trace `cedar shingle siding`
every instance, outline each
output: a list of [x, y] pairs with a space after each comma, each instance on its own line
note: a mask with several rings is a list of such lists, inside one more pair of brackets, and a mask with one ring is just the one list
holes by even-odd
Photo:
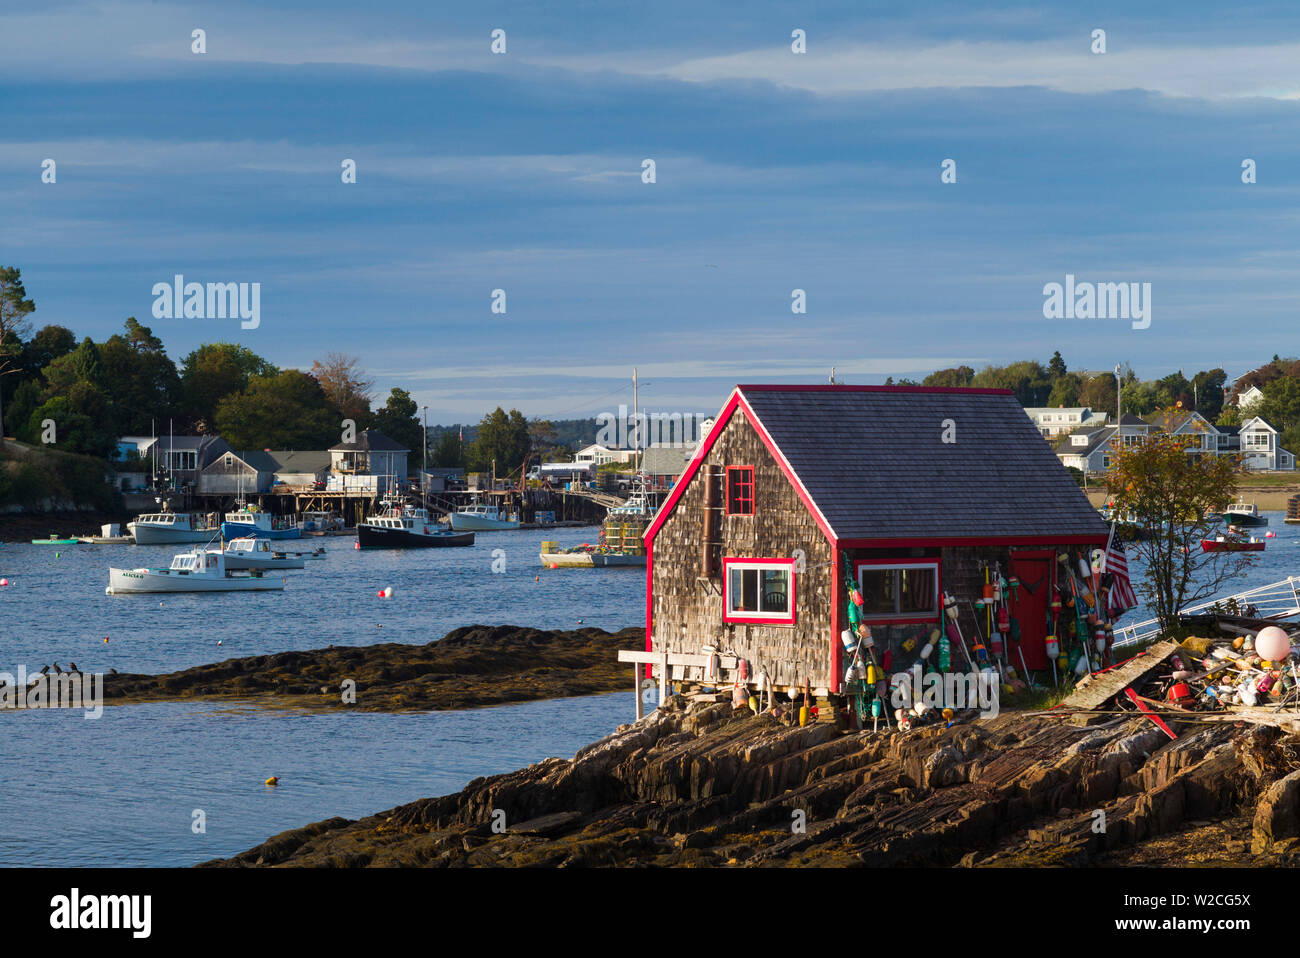
[[[830, 661], [826, 639], [831, 630], [832, 582], [830, 545], [742, 410], [737, 409], [708, 453], [703, 465], [717, 467], [718, 539], [716, 569], [722, 570], [721, 558], [790, 558], [798, 548], [805, 552], [804, 571], [795, 573], [795, 625], [731, 624], [724, 622], [721, 571], [716, 578], [701, 579], [701, 548], [707, 468], [697, 472], [654, 538], [652, 649], [697, 654], [710, 643], [725, 653], [732, 650], [758, 667], [765, 666], [774, 685], [801, 685], [807, 678], [815, 688], [831, 684]], [[754, 466], [754, 515], [727, 515], [725, 508], [725, 466]]]

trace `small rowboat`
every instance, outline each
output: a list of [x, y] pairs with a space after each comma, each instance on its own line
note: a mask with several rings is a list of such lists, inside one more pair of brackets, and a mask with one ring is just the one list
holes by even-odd
[[1222, 552], [1261, 551], [1265, 550], [1265, 540], [1253, 537], [1247, 539], [1220, 536], [1214, 539], [1201, 540], [1201, 547], [1204, 552]]
[[52, 533], [47, 539], [35, 539], [31, 540], [31, 544], [36, 545], [70, 545], [77, 544], [79, 540], [75, 537], [71, 538], [59, 538]]

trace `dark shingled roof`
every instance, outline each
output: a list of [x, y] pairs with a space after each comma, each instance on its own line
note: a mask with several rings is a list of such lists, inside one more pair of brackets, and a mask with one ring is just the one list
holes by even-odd
[[[884, 387], [784, 388], [767, 386], [739, 386], [739, 390], [827, 520], [836, 537], [843, 539], [918, 539], [937, 538], [1107, 535], [1107, 527], [1010, 391]], [[945, 419], [955, 422], [955, 443], [941, 442]]]
[[[1058, 455], [1077, 455], [1084, 456], [1089, 455], [1103, 443], [1111, 440], [1118, 432], [1118, 427], [1110, 426], [1106, 426], [1099, 428], [1087, 427], [1073, 432], [1060, 438], [1053, 448]], [[1087, 445], [1077, 445], [1073, 442], [1074, 436], [1084, 435], [1088, 437]]]
[[350, 443], [340, 443], [330, 447], [330, 451], [409, 451], [408, 449], [376, 429], [367, 429], [358, 433], [355, 441]]

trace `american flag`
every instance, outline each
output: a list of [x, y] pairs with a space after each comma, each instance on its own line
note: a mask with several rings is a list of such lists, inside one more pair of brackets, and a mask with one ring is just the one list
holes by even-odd
[[1102, 571], [1111, 576], [1111, 584], [1108, 595], [1108, 611], [1110, 618], [1114, 620], [1127, 611], [1136, 607], [1138, 603], [1129, 578], [1127, 560], [1121, 544], [1115, 535], [1115, 523], [1113, 522], [1103, 558]]

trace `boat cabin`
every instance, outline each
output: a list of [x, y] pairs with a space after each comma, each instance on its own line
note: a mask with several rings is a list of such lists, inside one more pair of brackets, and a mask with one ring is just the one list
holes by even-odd
[[472, 504], [455, 510], [461, 515], [481, 517], [487, 519], [501, 521], [506, 521], [510, 517], [502, 513], [496, 505]]
[[410, 531], [419, 528], [424, 531], [428, 531], [428, 517], [425, 509], [404, 509], [400, 514], [386, 514], [368, 520], [367, 524], [375, 528], [406, 530]]
[[277, 553], [272, 548], [269, 540], [249, 536], [230, 540], [226, 546], [226, 551], [239, 553], [272, 555]]
[[193, 552], [175, 555], [168, 571], [184, 575], [192, 574], [223, 575], [225, 567], [220, 553], [214, 552]]
[[251, 530], [285, 530], [295, 528], [294, 518], [287, 516], [276, 516], [263, 510], [259, 507], [245, 505], [236, 510], [225, 514], [224, 521], [233, 525], [247, 526]]
[[160, 513], [138, 515], [134, 521], [138, 524], [146, 524], [158, 526], [166, 526], [188, 530], [195, 528], [192, 514], [186, 513], [164, 512]]
[[1061, 554], [1073, 561], [1107, 542], [1109, 529], [1008, 390], [867, 386], [737, 386], [646, 533], [647, 561], [646, 652], [697, 657], [712, 651], [746, 661], [751, 680], [762, 674], [772, 688], [810, 686], [820, 694], [843, 692], [847, 661], [840, 635], [850, 626], [848, 583], [855, 584], [863, 602], [851, 615], [869, 627], [886, 673], [911, 668], [931, 631], [942, 627], [944, 593], [955, 596], [963, 634], [988, 633], [974, 603], [997, 574], [1019, 582], [1009, 612], [1017, 619], [1025, 668], [1046, 669], [1050, 594]]

